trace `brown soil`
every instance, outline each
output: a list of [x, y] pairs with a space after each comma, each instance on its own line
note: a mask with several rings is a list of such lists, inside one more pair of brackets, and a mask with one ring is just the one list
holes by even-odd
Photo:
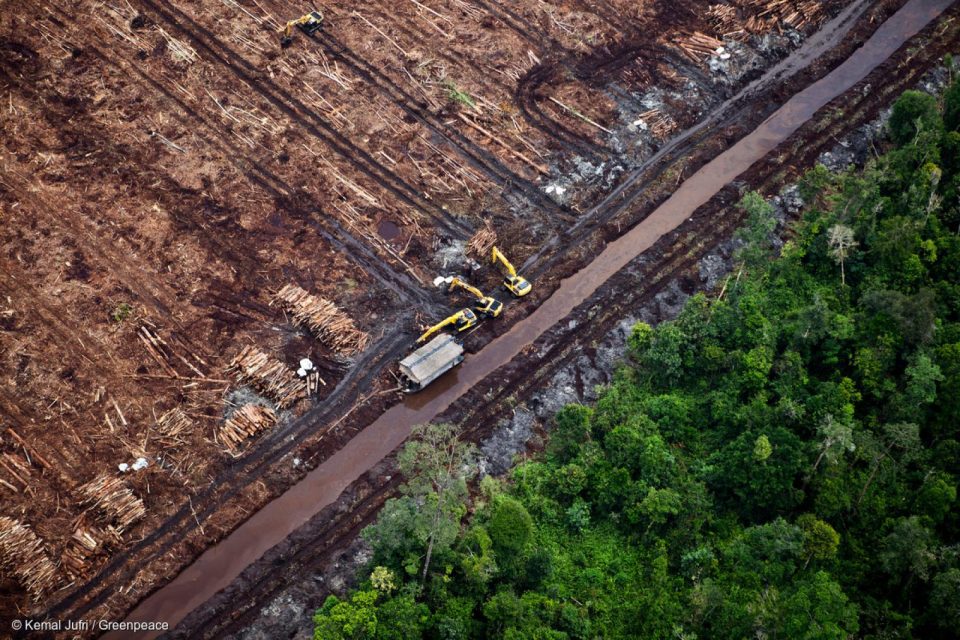
[[[914, 85], [922, 73], [955, 48], [960, 32], [956, 18], [960, 9], [954, 8], [940, 24], [927, 29], [855, 88], [835, 100], [768, 157], [773, 161], [751, 168], [737, 188], [730, 188], [699, 209], [687, 224], [665, 237], [640, 261], [615, 278], [579, 309], [575, 317], [590, 323], [579, 323], [575, 332], [564, 325], [544, 336], [530, 350], [539, 354], [536, 375], [529, 375], [529, 367], [522, 362], [513, 363], [445, 413], [446, 418], [465, 425], [469, 437], [478, 441], [489, 434], [489, 427], [511, 411], [518, 401], [549, 381], [554, 373], [598, 341], [615, 321], [652, 299], [672, 281], [693, 293], [697, 260], [728, 237], [740, 221], [740, 213], [734, 206], [741, 188], [755, 188], [771, 194], [794, 179], [845, 134], [874, 118], [900, 92]], [[281, 593], [293, 593], [308, 605], [319, 606], [330, 587], [317, 583], [315, 575], [338, 575], [339, 561], [363, 526], [374, 517], [380, 504], [394, 492], [398, 481], [394, 465], [388, 459], [351, 485], [334, 505], [330, 505], [247, 570], [231, 587], [188, 617], [171, 637], [219, 637], [246, 629], [262, 607]], [[868, 91], [882, 80], [886, 81], [882, 91]]]
[[[81, 0], [67, 17], [33, 2], [0, 17], [0, 103], [4, 112], [0, 172], [3, 225], [0, 235], [0, 453], [23, 457], [29, 469], [16, 475], [0, 467], [2, 513], [32, 526], [56, 562], [62, 557], [77, 526], [108, 526], [76, 496], [76, 487], [141, 455], [152, 465], [123, 477], [146, 506], [148, 516], [88, 555], [82, 569], [62, 569], [58, 587], [36, 603], [9, 577], [0, 582], [0, 612], [117, 617], [396, 401], [388, 366], [403, 353], [417, 324], [447, 313], [447, 302], [425, 287], [438, 268], [430, 256], [439, 243], [467, 239], [483, 220], [492, 222], [510, 256], [539, 256], [532, 268], [541, 296], [644, 214], [638, 208], [607, 216], [581, 217], [619, 181], [608, 167], [634, 168], [667, 139], [646, 139], [625, 155], [616, 148], [640, 108], [629, 100], [650, 88], [695, 85], [698, 101], [666, 100], [663, 109], [682, 128], [752, 78], [746, 73], [733, 86], [716, 82], [705, 68], [685, 62], [668, 43], [674, 34], [711, 30], [694, 2], [436, 0], [429, 3], [338, 3], [324, 7], [328, 26], [312, 40], [300, 34], [291, 48], [279, 49], [274, 28], [303, 9], [286, 1], [144, 0], [113, 4]], [[294, 368], [300, 357], [311, 356], [326, 382], [316, 399], [303, 400], [234, 460], [214, 438], [217, 427], [242, 396], [223, 370], [232, 356], [251, 343]], [[269, 301], [273, 292], [290, 282], [336, 302], [373, 340], [356, 360], [343, 363], [328, 347], [295, 328]], [[642, 180], [650, 207], [667, 194], [682, 171], [691, 171], [753, 122], [743, 116], [695, 141], [690, 158], [658, 163]], [[571, 202], [557, 204], [540, 187], [575, 170], [576, 157], [607, 166], [601, 180], [583, 182]], [[193, 422], [193, 429], [173, 443], [158, 437], [156, 417], [179, 406]], [[467, 347], [476, 348], [525, 312], [513, 303], [503, 322], [470, 335]], [[754, 119], [792, 90], [786, 84], [757, 100]], [[144, 330], [166, 343], [158, 358], [150, 353], [140, 336]], [[486, 269], [476, 278], [491, 289], [498, 278]], [[899, 3], [879, 2], [873, 21]], [[872, 30], [866, 20], [849, 47]], [[763, 59], [767, 66], [786, 52], [780, 50]], [[830, 68], [827, 59], [810, 76]]]

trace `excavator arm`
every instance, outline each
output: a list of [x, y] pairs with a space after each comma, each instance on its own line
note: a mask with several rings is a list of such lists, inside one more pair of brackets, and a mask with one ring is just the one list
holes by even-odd
[[482, 300], [485, 296], [480, 290], [458, 277], [454, 277], [450, 282], [449, 287], [450, 291], [454, 291], [458, 288], [462, 289], [478, 300]]
[[502, 311], [503, 307], [501, 302], [493, 297], [484, 295], [482, 291], [458, 277], [453, 277], [449, 283], [449, 291], [454, 291], [459, 288], [462, 289], [470, 295], [475, 298], [476, 302], [474, 309], [479, 313], [488, 317], [498, 317]]
[[277, 30], [281, 35], [281, 46], [286, 47], [293, 42], [293, 30], [296, 26], [309, 35], [320, 29], [323, 21], [323, 16], [321, 12], [317, 11], [313, 11], [294, 20], [290, 20], [282, 27]]
[[499, 264], [501, 265], [508, 275], [516, 276], [516, 270], [512, 264], [500, 250], [495, 246], [493, 246], [491, 252], [491, 259], [494, 265]]
[[455, 325], [459, 333], [474, 326], [478, 320], [476, 315], [469, 309], [461, 309], [461, 310], [429, 328], [418, 338], [417, 343], [423, 343], [436, 333], [446, 327], [451, 325]]

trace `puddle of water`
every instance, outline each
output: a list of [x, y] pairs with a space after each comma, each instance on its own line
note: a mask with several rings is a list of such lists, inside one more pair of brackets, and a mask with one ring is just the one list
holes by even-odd
[[[597, 290], [605, 282], [664, 235], [677, 228], [716, 193], [785, 140], [826, 103], [851, 88], [948, 7], [955, 0], [912, 0], [884, 23], [866, 43], [830, 74], [798, 93], [754, 131], [688, 178], [667, 201], [624, 236], [613, 242], [587, 267], [562, 282], [559, 289], [529, 316], [424, 391], [391, 408], [296, 485], [263, 508], [221, 542], [209, 549], [170, 583], [142, 602], [127, 618], [132, 621], [167, 621], [172, 626], [180, 622], [188, 613], [225, 587], [247, 567], [322, 509], [336, 500], [346, 487], [405, 441], [413, 425], [430, 421], [478, 383], [512, 359]], [[121, 638], [112, 633], [103, 638]]]
[[388, 220], [383, 220], [378, 223], [377, 230], [378, 234], [385, 240], [390, 241], [396, 240], [400, 236], [401, 230], [397, 224]]

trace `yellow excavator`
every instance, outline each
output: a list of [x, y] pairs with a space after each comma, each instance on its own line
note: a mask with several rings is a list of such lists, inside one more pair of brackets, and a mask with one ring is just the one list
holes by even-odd
[[323, 16], [321, 12], [317, 11], [312, 11], [296, 19], [288, 21], [284, 26], [278, 29], [278, 33], [281, 33], [280, 44], [284, 48], [290, 45], [293, 40], [293, 30], [295, 26], [308, 35], [311, 35], [321, 28], [323, 20]]
[[503, 284], [513, 295], [519, 298], [529, 294], [532, 289], [531, 285], [528, 281], [518, 274], [513, 265], [497, 247], [492, 246], [491, 260], [494, 265], [499, 265], [505, 274]]
[[503, 303], [491, 296], [486, 296], [477, 288], [471, 285], [460, 277], [453, 277], [444, 280], [448, 283], [448, 291], [451, 292], [461, 289], [475, 298], [476, 302], [473, 309], [482, 316], [492, 318], [498, 317], [501, 313], [503, 309]]
[[433, 335], [444, 328], [451, 325], [455, 326], [458, 332], [462, 332], [475, 326], [478, 322], [478, 317], [470, 308], [464, 308], [426, 330], [417, 340], [417, 344], [423, 343]]

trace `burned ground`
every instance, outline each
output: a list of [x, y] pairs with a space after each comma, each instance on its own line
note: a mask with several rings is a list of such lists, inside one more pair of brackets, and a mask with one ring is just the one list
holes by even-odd
[[[0, 472], [3, 513], [33, 529], [58, 569], [56, 584], [33, 602], [13, 574], [4, 574], [0, 611], [123, 611], [342, 441], [394, 399], [390, 363], [403, 352], [418, 324], [448, 313], [451, 305], [429, 287], [436, 272], [464, 267], [463, 243], [488, 222], [517, 263], [526, 259], [543, 284], [554, 282], [631, 222], [600, 204], [671, 140], [788, 53], [843, 3], [811, 3], [807, 17], [768, 13], [769, 22], [739, 34], [689, 2], [502, 2], [451, 0], [325, 4], [326, 27], [311, 39], [299, 34], [292, 47], [280, 50], [274, 29], [303, 10], [291, 2], [150, 0], [110, 3], [80, 0], [69, 19], [33, 2], [0, 16], [0, 107], [4, 111], [0, 181], [3, 222], [0, 279]], [[233, 455], [217, 437], [224, 420], [242, 403], [275, 404], [238, 383], [226, 370], [232, 358], [250, 344], [293, 371], [304, 355], [316, 362], [325, 385], [279, 414], [280, 421]], [[273, 294], [289, 283], [331, 301], [371, 339], [363, 354], [347, 357], [296, 327], [273, 302]], [[118, 475], [147, 510], [129, 525], [83, 497], [83, 484], [143, 457], [148, 468]], [[766, 2], [740, 1], [727, 5], [740, 20], [766, 11]], [[490, 290], [499, 279], [486, 264], [470, 278]], [[181, 410], [188, 426], [170, 435], [164, 415]], [[299, 438], [309, 439], [310, 459], [290, 465]], [[487, 329], [471, 337], [474, 348], [490, 337]], [[173, 535], [179, 544], [153, 545]], [[513, 304], [506, 320], [523, 313]]]

